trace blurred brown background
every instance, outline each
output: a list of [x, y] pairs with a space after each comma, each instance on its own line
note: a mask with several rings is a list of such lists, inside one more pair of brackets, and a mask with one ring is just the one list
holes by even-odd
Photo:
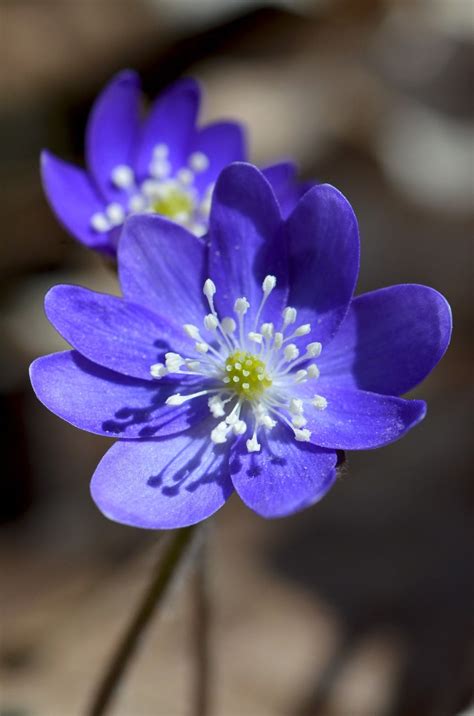
[[[128, 66], [139, 70], [149, 97], [181, 74], [196, 75], [205, 84], [206, 100], [202, 121], [223, 116], [239, 118], [248, 124], [252, 161], [261, 164], [294, 156], [303, 177], [333, 183], [348, 196], [359, 217], [363, 249], [359, 292], [398, 282], [428, 283], [444, 293], [453, 306], [455, 329], [452, 347], [436, 371], [415, 393], [429, 401], [428, 418], [402, 441], [379, 451], [350, 455], [339, 482], [326, 499], [302, 515], [266, 523], [233, 499], [213, 520], [211, 556], [213, 716], [452, 716], [468, 706], [474, 680], [473, 601], [472, 355], [470, 351], [472, 304], [472, 72], [474, 4], [469, 0], [314, 0], [274, 3], [215, 0], [0, 0], [0, 97], [2, 237], [0, 246], [1, 306], [0, 436], [3, 462], [2, 492], [0, 698], [2, 716], [74, 716], [82, 714], [93, 684], [147, 578], [159, 536], [112, 524], [99, 514], [88, 495], [88, 479], [109, 441], [77, 431], [50, 414], [35, 400], [27, 380], [27, 365], [38, 355], [62, 348], [42, 313], [45, 289], [58, 282], [78, 283], [101, 290], [116, 290], [115, 279], [99, 258], [77, 244], [58, 226], [41, 193], [37, 155], [44, 146], [69, 159], [81, 161], [85, 120], [94, 96], [115, 71]], [[189, 646], [190, 590], [184, 583], [170, 595], [164, 615], [155, 621], [127, 678], [114, 712], [118, 716], [185, 716], [190, 713], [192, 669]]]

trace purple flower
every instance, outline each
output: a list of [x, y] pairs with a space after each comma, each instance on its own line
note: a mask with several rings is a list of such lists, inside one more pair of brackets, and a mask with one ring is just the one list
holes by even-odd
[[[112, 79], [96, 100], [89, 118], [86, 134], [86, 171], [65, 162], [46, 151], [42, 153], [42, 177], [45, 191], [51, 206], [62, 223], [77, 239], [90, 248], [114, 255], [122, 225], [131, 213], [156, 213], [184, 226], [200, 237], [207, 232], [211, 197], [215, 182], [221, 170], [232, 162], [247, 159], [243, 127], [235, 122], [219, 121], [197, 129], [196, 124], [200, 101], [200, 88], [193, 79], [182, 79], [167, 89], [153, 104], [145, 122], [140, 121], [140, 84], [138, 76], [133, 71], [123, 71]], [[284, 211], [289, 212], [309, 185], [296, 182], [294, 164], [283, 162], [263, 170], [278, 196]]]
[[288, 515], [318, 501], [335, 482], [336, 450], [376, 448], [397, 440], [425, 416], [425, 402], [398, 398], [429, 374], [446, 349], [452, 329], [448, 302], [434, 289], [418, 285], [393, 286], [352, 298], [359, 267], [359, 242], [356, 218], [346, 199], [330, 185], [318, 185], [305, 194], [287, 220], [283, 219], [270, 184], [254, 166], [235, 163], [221, 173], [214, 193], [207, 244], [183, 228], [158, 216], [135, 216], [127, 221], [119, 244], [118, 261], [123, 298], [96, 293], [80, 287], [56, 286], [46, 295], [46, 315], [75, 350], [44, 356], [33, 363], [30, 376], [38, 398], [53, 412], [81, 429], [119, 438], [100, 463], [92, 479], [92, 496], [101, 510], [113, 520], [140, 527], [160, 529], [180, 527], [203, 520], [221, 507], [235, 489], [249, 507], [266, 518]]

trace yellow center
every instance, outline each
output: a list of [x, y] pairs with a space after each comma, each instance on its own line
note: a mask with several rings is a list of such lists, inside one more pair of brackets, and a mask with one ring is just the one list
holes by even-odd
[[194, 208], [193, 201], [189, 194], [179, 189], [171, 189], [166, 195], [155, 200], [152, 205], [153, 211], [168, 218], [173, 219], [182, 214], [191, 214]]
[[271, 386], [272, 382], [267, 373], [265, 363], [256, 356], [250, 353], [242, 351], [237, 351], [227, 358], [225, 366], [228, 379], [227, 384], [237, 393], [251, 400], [261, 395], [265, 390]]

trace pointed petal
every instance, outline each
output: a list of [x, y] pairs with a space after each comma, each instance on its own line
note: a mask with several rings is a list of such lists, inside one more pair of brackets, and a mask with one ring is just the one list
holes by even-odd
[[115, 187], [111, 180], [112, 169], [120, 165], [131, 165], [139, 134], [140, 124], [139, 116], [140, 82], [136, 73], [128, 69], [119, 73], [110, 81], [97, 98], [91, 111], [86, 130], [86, 154], [87, 164], [98, 188], [108, 202], [125, 201], [127, 193]]
[[41, 171], [43, 186], [49, 203], [58, 218], [68, 231], [77, 239], [90, 248], [111, 252], [109, 232], [99, 233], [91, 227], [91, 219], [94, 213], [104, 211], [104, 203], [89, 178], [86, 172], [56, 157], [47, 151], [43, 151], [41, 155]]
[[367, 449], [381, 447], [397, 440], [424, 418], [426, 411], [425, 401], [404, 399], [357, 390], [341, 388], [322, 382], [311, 386], [309, 382], [301, 386], [298, 392], [301, 397], [311, 398], [316, 393], [326, 398], [328, 404], [326, 410], [318, 410], [309, 406], [305, 410], [306, 426], [311, 432], [311, 442], [325, 447], [344, 450]]
[[195, 128], [200, 100], [200, 89], [196, 81], [190, 78], [185, 78], [178, 81], [164, 91], [154, 103], [143, 127], [136, 160], [136, 168], [137, 174], [141, 180], [147, 177], [155, 146], [162, 144], [167, 146], [169, 151], [168, 157], [173, 171], [185, 166]]
[[356, 297], [335, 338], [321, 356], [318, 363], [325, 381], [334, 380], [340, 387], [355, 388], [386, 394], [400, 395], [412, 389], [426, 377], [442, 357], [448, 346], [452, 329], [451, 310], [445, 298], [435, 290], [425, 286], [409, 284], [385, 288]]
[[202, 289], [206, 277], [206, 248], [203, 242], [183, 228], [167, 220], [155, 215], [136, 215], [127, 220], [124, 226], [118, 250], [119, 273], [123, 294], [126, 299], [145, 306], [161, 315], [171, 315], [177, 324], [191, 323], [201, 326], [203, 318], [209, 309], [204, 305]]
[[195, 178], [195, 184], [202, 195], [209, 185], [215, 183], [221, 171], [232, 162], [245, 161], [247, 157], [244, 129], [239, 123], [227, 121], [220, 121], [208, 125], [198, 131], [191, 147], [191, 154], [195, 152], [203, 153], [209, 161], [209, 166], [205, 171], [196, 173]]
[[143, 381], [123, 376], [90, 362], [75, 351], [67, 351], [42, 357], [33, 362], [30, 368], [30, 376], [33, 388], [39, 400], [52, 412], [78, 428], [109, 437], [142, 438], [173, 434], [185, 430], [208, 413], [207, 402], [199, 399], [194, 400], [177, 407], [165, 406], [166, 397], [176, 392], [176, 383]]
[[187, 355], [193, 344], [185, 335], [181, 327], [176, 327], [147, 309], [117, 297], [98, 293], [76, 286], [59, 285], [52, 288], [45, 297], [45, 308], [48, 318], [65, 339], [84, 356], [101, 366], [132, 377], [151, 380], [150, 368], [154, 363], [163, 362], [165, 353], [171, 351]]
[[258, 169], [249, 164], [237, 163], [226, 168], [220, 175], [214, 191], [210, 222], [209, 272], [217, 287], [215, 302], [221, 316], [232, 316], [235, 298], [246, 297], [251, 305], [248, 315], [250, 325], [262, 298], [262, 282], [266, 275], [274, 275], [277, 279], [276, 289], [269, 296], [262, 320], [272, 321], [284, 307], [287, 294], [287, 255], [279, 209], [271, 187]]
[[359, 264], [359, 238], [356, 218], [350, 205], [341, 193], [330, 185], [318, 185], [309, 190], [299, 202], [287, 221], [289, 242], [290, 286], [289, 304], [298, 310], [299, 322], [311, 324], [316, 338], [324, 345], [334, 334], [347, 311], [357, 279]]
[[308, 443], [297, 442], [289, 430], [279, 423], [270, 433], [258, 435], [263, 449], [258, 453], [249, 453], [246, 448], [245, 441], [241, 441], [231, 460], [230, 467], [233, 484], [237, 492], [246, 505], [265, 518], [273, 518], [289, 515], [313, 504], [323, 497], [333, 484], [336, 477], [335, 469], [337, 458], [336, 453]]
[[226, 501], [234, 490], [229, 477], [227, 451], [221, 446], [214, 446], [209, 438], [209, 428], [207, 421], [180, 435], [161, 440], [125, 442], [119, 441], [107, 452], [94, 473], [91, 484], [91, 494], [99, 509], [110, 519], [128, 525], [149, 529], [170, 529], [182, 527], [202, 521], [217, 511]]

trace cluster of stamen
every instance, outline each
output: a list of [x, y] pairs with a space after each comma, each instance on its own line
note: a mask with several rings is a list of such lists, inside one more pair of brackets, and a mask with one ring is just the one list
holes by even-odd
[[314, 361], [320, 354], [323, 346], [318, 342], [307, 343], [303, 352], [294, 341], [311, 333], [311, 324], [302, 324], [291, 330], [297, 319], [297, 309], [288, 306], [283, 310], [281, 324], [276, 331], [274, 323], [260, 323], [260, 317], [268, 297], [276, 285], [276, 277], [267, 274], [262, 284], [263, 295], [250, 330], [246, 316], [251, 305], [245, 297], [237, 298], [234, 304], [234, 317], [219, 318], [214, 303], [216, 287], [211, 278], [205, 281], [203, 291], [211, 311], [203, 318], [203, 330], [192, 324], [184, 324], [184, 331], [194, 342], [194, 356], [187, 357], [171, 352], [165, 353], [165, 362], [151, 365], [150, 374], [157, 379], [174, 374], [205, 378], [202, 389], [197, 392], [184, 394], [177, 393], [168, 397], [166, 404], [177, 406], [199, 397], [207, 396], [210, 413], [219, 421], [211, 431], [210, 438], [216, 444], [225, 443], [231, 435], [244, 436], [250, 428], [252, 435], [245, 441], [248, 452], [257, 452], [262, 448], [258, 440], [259, 429], [272, 430], [279, 420], [290, 427], [297, 441], [310, 441], [311, 433], [305, 415], [306, 408], [324, 410], [327, 406], [326, 398], [315, 393], [311, 399], [298, 397], [297, 385], [319, 377], [319, 369]]
[[206, 171], [209, 166], [209, 158], [202, 152], [194, 152], [189, 155], [186, 166], [181, 168], [173, 174], [169, 156], [169, 147], [163, 143], [154, 146], [152, 159], [149, 166], [149, 176], [139, 183], [132, 167], [128, 165], [118, 165], [112, 171], [110, 177], [111, 186], [126, 192], [126, 203], [112, 202], [107, 205], [104, 212], [98, 212], [91, 215], [90, 224], [97, 233], [105, 233], [122, 224], [131, 213], [156, 213], [172, 220], [184, 226], [197, 235], [202, 236], [207, 232], [207, 228], [213, 185], [209, 184], [201, 197], [195, 185], [195, 175]]

